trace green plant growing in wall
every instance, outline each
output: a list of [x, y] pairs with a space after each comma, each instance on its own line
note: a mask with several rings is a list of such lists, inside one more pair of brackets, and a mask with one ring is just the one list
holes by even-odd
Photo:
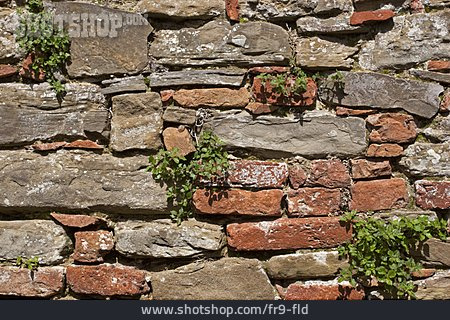
[[43, 72], [46, 80], [56, 92], [58, 98], [61, 98], [65, 93], [65, 87], [55, 75], [58, 72], [62, 72], [66, 64], [70, 57], [70, 40], [68, 34], [54, 25], [52, 15], [44, 10], [44, 6], [42, 0], [27, 0], [27, 12], [22, 11], [20, 17], [20, 24], [17, 33], [17, 41], [21, 49], [27, 54], [33, 57], [31, 68], [37, 75]]
[[227, 152], [223, 148], [223, 143], [218, 137], [209, 131], [203, 131], [196, 146], [196, 150], [192, 155], [185, 157], [179, 155], [179, 151], [176, 147], [171, 151], [162, 149], [154, 156], [150, 156], [150, 164], [148, 169], [156, 180], [165, 182], [167, 185], [167, 194], [168, 200], [174, 204], [175, 209], [170, 212], [171, 218], [179, 224], [185, 219], [193, 215], [192, 201], [193, 195], [197, 187], [199, 180], [203, 179], [210, 180], [215, 177], [223, 177], [229, 165]]
[[38, 257], [34, 257], [27, 259], [24, 258], [20, 256], [16, 258], [16, 266], [20, 267], [21, 268], [26, 268], [31, 271], [35, 271], [38, 269], [39, 265], [39, 259]]
[[379, 282], [380, 288], [392, 298], [414, 298], [414, 286], [411, 273], [420, 270], [422, 266], [417, 259], [412, 256], [411, 252], [416, 249], [420, 243], [434, 237], [446, 241], [447, 233], [446, 229], [447, 225], [445, 220], [431, 220], [426, 216], [420, 216], [413, 219], [404, 217], [387, 221], [370, 217], [366, 219], [357, 216], [357, 212], [353, 211], [341, 217], [341, 221], [351, 226], [353, 234], [351, 241], [339, 247], [339, 254], [343, 257], [349, 259], [349, 266], [341, 271], [340, 281], [348, 280], [354, 287], [358, 282], [362, 283], [366, 280], [374, 278]]
[[286, 97], [290, 97], [292, 95], [299, 96], [307, 90], [308, 77], [306, 73], [300, 68], [292, 65], [289, 72], [279, 73], [278, 74], [262, 73], [255, 78], [261, 79], [261, 83], [265, 88], [266, 83], [270, 83], [274, 91]]

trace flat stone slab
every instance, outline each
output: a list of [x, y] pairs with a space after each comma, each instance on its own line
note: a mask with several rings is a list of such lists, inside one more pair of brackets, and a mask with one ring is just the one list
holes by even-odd
[[429, 278], [422, 280], [416, 281], [415, 283], [418, 287], [417, 291], [415, 294], [417, 299], [422, 300], [446, 300], [450, 299], [450, 271], [448, 270], [442, 271], [437, 271], [435, 275]]
[[7, 8], [0, 8], [0, 62], [8, 62], [16, 60], [21, 56], [18, 49], [18, 45], [15, 41], [15, 32], [19, 25], [19, 17], [15, 10]]
[[22, 151], [0, 151], [0, 212], [32, 212], [64, 209], [79, 212], [83, 210], [101, 210], [107, 212], [126, 213], [130, 211], [148, 213], [166, 213], [168, 207], [164, 188], [154, 181], [150, 173], [144, 171], [148, 164], [148, 157], [142, 156], [119, 158], [105, 154], [99, 155], [83, 151], [60, 151], [44, 156], [32, 152]]
[[210, 70], [187, 70], [158, 73], [152, 73], [149, 77], [150, 83], [150, 87], [155, 88], [161, 87], [184, 86], [195, 86], [199, 85], [212, 86], [227, 86], [240, 87], [243, 83], [246, 72], [246, 70], [240, 69], [233, 70], [223, 69], [212, 69]]
[[404, 151], [404, 155], [401, 159], [399, 163], [403, 170], [409, 174], [416, 176], [450, 176], [450, 163], [448, 159], [450, 159], [450, 142], [440, 144], [422, 143], [416, 143], [410, 146]]
[[210, 19], [215, 17], [224, 13], [225, 9], [225, 1], [221, 0], [145, 0], [141, 0], [137, 5], [137, 9], [140, 13], [144, 13], [153, 18], [176, 19]]

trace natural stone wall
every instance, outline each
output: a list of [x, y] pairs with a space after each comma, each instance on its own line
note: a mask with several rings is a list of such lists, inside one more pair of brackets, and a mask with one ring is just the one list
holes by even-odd
[[[351, 238], [351, 231], [340, 224], [339, 218], [345, 211], [373, 212], [379, 218], [410, 216], [450, 217], [450, 1], [313, 0], [303, 1], [249, 0], [163, 0], [92, 1], [51, 1], [45, 4], [61, 17], [76, 16], [80, 19], [71, 30], [71, 60], [63, 77], [67, 94], [60, 100], [48, 84], [22, 77], [24, 57], [15, 41], [19, 8], [14, 1], [0, 1], [0, 297], [60, 299], [86, 298], [187, 299], [373, 299], [373, 286], [353, 288], [347, 283], [337, 283], [339, 270], [348, 264], [338, 256], [336, 248]], [[155, 181], [147, 170], [148, 156], [163, 148], [179, 147], [186, 156], [195, 149], [193, 131], [210, 129], [223, 140], [230, 155], [230, 169], [220, 182], [203, 180], [193, 196], [194, 216], [178, 225], [169, 219], [170, 205], [166, 196], [166, 186]], [[416, 274], [418, 299], [450, 299], [450, 243], [430, 239], [413, 252], [427, 268]], [[295, 65], [307, 72], [306, 92], [284, 96], [258, 76], [262, 73], [281, 74]], [[37, 272], [14, 266], [17, 257], [40, 259]], [[86, 13], [105, 19], [106, 29], [86, 20]]]

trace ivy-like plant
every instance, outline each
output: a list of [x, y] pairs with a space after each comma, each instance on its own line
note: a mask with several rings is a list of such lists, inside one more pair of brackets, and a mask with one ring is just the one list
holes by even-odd
[[349, 266], [341, 270], [339, 281], [347, 280], [354, 286], [358, 283], [363, 283], [372, 278], [376, 279], [383, 291], [393, 298], [414, 298], [414, 286], [411, 273], [420, 270], [422, 266], [419, 261], [412, 256], [411, 252], [416, 249], [420, 243], [434, 237], [445, 241], [447, 236], [446, 221], [437, 219], [432, 221], [426, 216], [420, 216], [414, 219], [402, 217], [398, 219], [384, 220], [371, 217], [365, 219], [358, 217], [356, 212], [352, 211], [342, 217], [341, 221], [351, 226], [353, 234], [351, 241], [338, 247], [340, 256], [349, 259]]
[[162, 149], [154, 156], [150, 156], [150, 164], [148, 169], [152, 174], [155, 180], [164, 182], [168, 185], [167, 190], [167, 194], [168, 200], [172, 202], [175, 208], [170, 213], [171, 218], [179, 224], [185, 219], [193, 215], [192, 201], [193, 195], [198, 186], [198, 182], [204, 179], [210, 180], [216, 177], [223, 177], [229, 165], [227, 152], [223, 148], [223, 143], [218, 137], [209, 131], [203, 131], [196, 146], [196, 150], [192, 155], [185, 157], [179, 155], [179, 150], [175, 148], [169, 151]]
[[286, 97], [290, 97], [292, 95], [296, 96], [297, 95], [299, 96], [307, 90], [308, 77], [305, 72], [301, 69], [297, 67], [293, 66], [289, 72], [274, 74], [262, 73], [255, 78], [261, 79], [262, 84], [264, 87], [268, 81], [275, 92], [280, 94]]
[[16, 258], [16, 266], [20, 267], [21, 268], [26, 268], [31, 271], [34, 271], [38, 269], [39, 265], [39, 259], [38, 257], [34, 257], [27, 259], [24, 258], [20, 256]]
[[55, 73], [63, 71], [66, 64], [70, 56], [70, 40], [67, 33], [54, 25], [51, 13], [45, 11], [42, 0], [27, 0], [27, 11], [21, 11], [19, 27], [17, 31], [17, 41], [20, 47], [25, 53], [33, 56], [31, 68], [37, 74], [44, 73], [46, 81], [50, 84], [55, 91], [59, 99], [65, 94], [65, 88], [61, 81], [56, 78]]

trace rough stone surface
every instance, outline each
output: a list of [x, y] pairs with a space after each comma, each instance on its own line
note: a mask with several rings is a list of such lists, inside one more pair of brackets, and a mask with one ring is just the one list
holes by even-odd
[[422, 79], [427, 80], [439, 82], [448, 86], [450, 83], [450, 74], [446, 73], [432, 72], [433, 71], [416, 70], [414, 69], [409, 71], [411, 75], [415, 76]]
[[103, 148], [104, 147], [90, 140], [77, 140], [70, 143], [65, 144], [63, 147], [63, 148], [70, 149], [78, 149], [97, 150], [102, 150]]
[[170, 106], [165, 109], [163, 116], [163, 120], [167, 122], [179, 123], [182, 124], [189, 125], [193, 125], [196, 121], [196, 110], [189, 109], [172, 106]]
[[0, 8], [0, 61], [12, 61], [17, 59], [21, 56], [18, 49], [18, 45], [15, 41], [15, 32], [19, 25], [19, 19], [18, 15], [15, 10], [7, 8]]
[[297, 25], [297, 29], [300, 34], [323, 34], [330, 35], [345, 34], [364, 33], [369, 31], [369, 27], [361, 25], [357, 26], [353, 26], [349, 23], [351, 15], [350, 13], [344, 13], [336, 16], [330, 17], [318, 17], [308, 16], [299, 18], [296, 23]]
[[138, 270], [132, 267], [117, 265], [104, 264], [93, 266], [76, 266], [72, 265], [67, 267], [67, 273], [66, 278], [69, 288], [74, 292], [78, 294], [84, 294], [96, 296], [135, 296], [149, 292], [150, 288], [146, 281], [146, 274], [143, 270]]
[[123, 255], [130, 257], [163, 258], [189, 257], [205, 253], [213, 253], [221, 249], [225, 244], [225, 236], [220, 226], [192, 220], [183, 221], [179, 227], [167, 218], [150, 222], [138, 221], [133, 221], [121, 222], [117, 224], [114, 231], [116, 238], [116, 250]]
[[162, 146], [160, 135], [163, 125], [162, 115], [163, 115], [162, 103], [159, 94], [154, 92], [148, 92], [150, 93], [129, 94], [112, 97], [112, 107], [113, 115], [111, 121], [111, 146], [113, 150], [118, 152], [132, 149], [149, 150], [156, 150]]
[[181, 86], [225, 86], [240, 87], [244, 80], [245, 70], [241, 69], [208, 69], [204, 70], [187, 70], [158, 73], [153, 73], [149, 76], [150, 84], [152, 88], [162, 87]]
[[287, 289], [285, 297], [285, 300], [360, 300], [364, 299], [365, 295], [363, 290], [359, 290], [352, 287], [348, 284], [339, 284], [334, 281], [320, 281], [316, 282], [312, 281], [308, 281], [304, 283], [297, 282], [290, 285]]
[[278, 108], [280, 107], [271, 105], [258, 102], [250, 102], [245, 108], [247, 111], [254, 115], [268, 114], [278, 110]]
[[336, 107], [336, 115], [339, 116], [364, 116], [376, 113], [376, 110], [370, 108], [350, 109], [352, 108], [341, 107], [337, 106], [339, 107]]
[[28, 297], [33, 298], [37, 297], [42, 298], [49, 298], [61, 292], [64, 288], [64, 268], [60, 267], [41, 267], [37, 270], [32, 272], [27, 269], [6, 266], [4, 267], [0, 267], [0, 296], [17, 297]]
[[398, 178], [391, 179], [387, 179], [368, 181], [359, 181], [354, 184], [351, 189], [351, 195], [352, 199], [350, 205], [350, 210], [365, 211], [372, 211], [390, 209], [405, 207], [408, 202], [408, 194], [405, 180]]
[[88, 263], [95, 262], [103, 262], [103, 257], [111, 251], [114, 247], [114, 240], [113, 233], [109, 231], [99, 230], [101, 231], [79, 231], [75, 233], [75, 250], [73, 256], [72, 256], [75, 261]]
[[446, 112], [450, 111], [450, 89], [446, 89], [444, 92], [443, 97], [442, 95], [442, 100], [440, 104], [440, 111], [445, 113]]
[[91, 226], [98, 224], [99, 220], [98, 218], [92, 216], [84, 215], [75, 215], [65, 214], [51, 213], [50, 215], [58, 222], [64, 226], [66, 227], [79, 228], [83, 228]]
[[394, 17], [395, 13], [391, 10], [383, 9], [385, 10], [368, 11], [364, 11], [354, 12], [350, 18], [350, 25], [358, 25], [371, 22], [375, 22], [388, 20]]
[[333, 160], [316, 160], [311, 163], [310, 173], [306, 182], [306, 185], [311, 186], [321, 186], [329, 188], [338, 188], [347, 187], [351, 184], [351, 179], [347, 167], [339, 159], [335, 159]]
[[381, 114], [369, 115], [366, 120], [368, 124], [374, 128], [369, 135], [369, 141], [377, 143], [409, 143], [414, 141], [417, 135], [417, 127], [412, 116], [398, 113], [385, 113]]
[[177, 147], [179, 157], [180, 156], [185, 156], [191, 153], [196, 151], [195, 145], [193, 140], [188, 130], [183, 126], [178, 127], [180, 128], [175, 128], [171, 127], [167, 128], [163, 131], [163, 138], [164, 144], [167, 150], [172, 150]]
[[150, 54], [156, 58], [159, 63], [174, 66], [241, 65], [245, 66], [254, 65], [272, 65], [287, 64], [291, 53], [288, 38], [288, 34], [282, 27], [264, 22], [252, 22], [231, 26], [228, 21], [212, 21], [197, 29], [191, 28], [185, 28], [178, 30], [163, 30], [156, 32], [155, 38], [150, 47]]
[[420, 180], [415, 182], [416, 196], [416, 204], [423, 209], [450, 209], [450, 181], [432, 181]]
[[354, 61], [351, 57], [359, 50], [357, 48], [345, 45], [338, 42], [334, 42], [319, 38], [320, 37], [312, 37], [310, 38], [303, 38], [298, 41], [296, 48], [296, 60], [298, 65], [308, 68], [344, 68], [348, 69], [351, 68]]
[[449, 269], [444, 271], [438, 271], [433, 277], [423, 280], [415, 281], [418, 286], [417, 292], [415, 292], [416, 298], [422, 300], [446, 300], [450, 299], [450, 273]]
[[406, 149], [402, 158], [399, 163], [407, 173], [416, 176], [450, 176], [450, 164], [448, 160], [450, 157], [450, 142], [441, 144], [421, 143], [416, 143], [410, 146]]
[[44, 220], [25, 220], [21, 221], [0, 221], [0, 261], [16, 261], [17, 257], [29, 258], [38, 257], [41, 265], [55, 264], [63, 261], [71, 247], [71, 242], [63, 228], [52, 221]]
[[339, 83], [332, 81], [326, 81], [319, 91], [320, 98], [325, 102], [354, 107], [363, 106], [368, 106], [379, 109], [402, 109], [412, 114], [427, 118], [431, 118], [439, 111], [439, 96], [443, 91], [443, 87], [437, 84], [411, 80], [401, 79], [382, 74], [362, 72], [342, 72], [344, 79]]
[[301, 188], [297, 190], [292, 190], [288, 192], [288, 199], [287, 197], [289, 215], [296, 216], [312, 216], [329, 215], [334, 214], [340, 210], [341, 196], [339, 189], [313, 188]]
[[[56, 9], [55, 14], [61, 18], [65, 19], [64, 24], [68, 24], [71, 15], [77, 15], [90, 14], [88, 21], [98, 26], [93, 30], [86, 28], [72, 28], [69, 32], [71, 43], [70, 51], [71, 55], [71, 62], [67, 68], [69, 76], [78, 78], [105, 77], [114, 74], [131, 74], [140, 72], [148, 63], [147, 48], [147, 37], [154, 30], [144, 17], [137, 14], [81, 2], [52, 2]], [[98, 27], [103, 20], [104, 28]], [[114, 41], [112, 45], [111, 38]]]
[[107, 212], [114, 212], [125, 213], [131, 210], [150, 212], [167, 212], [168, 206], [165, 193], [165, 188], [156, 183], [145, 169], [148, 164], [148, 157], [142, 156], [123, 158], [117, 158], [107, 154], [99, 155], [83, 151], [61, 151], [44, 156], [32, 152], [20, 151], [0, 151], [0, 212], [46, 211], [63, 209], [70, 210], [103, 210]]
[[195, 108], [202, 107], [229, 108], [235, 108], [244, 107], [250, 102], [250, 94], [246, 88], [241, 88], [237, 90], [225, 88], [214, 88], [209, 89], [192, 89], [190, 90], [182, 89], [175, 92], [173, 98], [176, 103], [183, 107], [191, 107]]
[[230, 167], [227, 172], [225, 183], [230, 186], [235, 187], [264, 188], [282, 188], [286, 181], [288, 176], [288, 168], [286, 163], [280, 162], [263, 161], [253, 160], [237, 160], [230, 163]]
[[16, 83], [1, 83], [0, 88], [0, 144], [9, 145], [29, 143], [38, 140], [47, 140], [58, 136], [87, 137], [89, 133], [100, 134], [106, 129], [108, 114], [105, 104], [105, 99], [98, 86], [84, 83], [66, 84], [67, 93], [60, 105], [53, 90], [47, 83], [31, 85]]
[[371, 161], [363, 159], [359, 159], [357, 160], [351, 160], [351, 170], [353, 179], [360, 179], [375, 178], [385, 176], [390, 176], [392, 173], [392, 169], [389, 161]]
[[289, 167], [289, 181], [292, 188], [297, 189], [301, 186], [304, 185], [307, 179], [307, 174], [302, 166], [298, 164], [294, 164], [290, 166]]
[[225, 4], [223, 0], [185, 0], [181, 1], [177, 0], [141, 0], [137, 5], [137, 10], [141, 13], [146, 14], [150, 17], [154, 18], [175, 19], [209, 19], [222, 14], [225, 9]]
[[265, 157], [276, 157], [292, 155], [300, 155], [312, 157], [320, 157], [328, 155], [354, 156], [363, 153], [366, 148], [366, 132], [364, 120], [357, 118], [337, 118], [328, 113], [316, 112], [306, 112], [302, 119], [283, 118], [267, 115], [260, 116], [255, 119], [246, 112], [239, 112], [231, 111], [218, 114], [207, 121], [205, 126], [212, 129], [225, 143], [231, 149], [242, 148]]
[[275, 291], [263, 269], [261, 262], [255, 259], [225, 258], [214, 262], [198, 262], [172, 270], [152, 274], [151, 280], [153, 292], [153, 299], [158, 300], [257, 300], [271, 300], [275, 299]]
[[435, 266], [446, 267], [450, 267], [450, 239], [447, 239], [447, 241], [443, 241], [436, 239], [430, 239], [424, 243], [419, 245], [418, 250], [413, 253], [422, 259], [427, 263]]
[[391, 144], [385, 143], [387, 144], [371, 144], [368, 149], [366, 154], [368, 157], [383, 158], [390, 158], [397, 157], [401, 156], [403, 152], [403, 148], [399, 145], [395, 144]]
[[338, 217], [323, 217], [321, 218], [284, 218], [272, 221], [253, 222], [243, 223], [235, 223], [227, 225], [228, 245], [233, 249], [239, 251], [270, 250], [301, 249], [302, 248], [328, 248], [337, 246], [351, 238], [351, 233], [347, 230], [345, 226], [341, 225]]
[[432, 276], [436, 273], [436, 269], [427, 268], [423, 268], [417, 271], [413, 271], [411, 274], [414, 280], [415, 279], [423, 279], [428, 278]]
[[408, 9], [410, 5], [411, 0], [353, 0], [353, 2], [354, 6], [357, 11], [369, 11], [376, 10], [384, 8], [388, 8], [395, 9], [395, 11], [397, 11], [403, 9]]
[[272, 190], [250, 191], [238, 189], [229, 189], [217, 191], [202, 189], [198, 189], [194, 194], [193, 199], [193, 203], [197, 213], [204, 214], [248, 215], [261, 216], [281, 216], [281, 203], [283, 195], [282, 190]]
[[430, 125], [421, 132], [427, 137], [441, 142], [450, 141], [450, 115], [446, 115], [448, 116], [437, 116]]
[[394, 24], [392, 29], [386, 32], [381, 32], [376, 35], [375, 39], [364, 44], [360, 53], [359, 62], [362, 68], [372, 70], [376, 70], [384, 68], [398, 68], [416, 64], [432, 59], [439, 58], [450, 58], [449, 44], [448, 40], [449, 36], [450, 12], [445, 10], [432, 13], [428, 13], [398, 16], [394, 18]]
[[106, 86], [100, 90], [105, 95], [117, 94], [121, 94], [133, 92], [146, 92], [148, 88], [142, 75], [128, 77], [122, 78], [118, 78], [107, 80], [102, 81], [102, 85]]
[[330, 277], [337, 274], [340, 268], [344, 268], [348, 263], [344, 260], [339, 258], [339, 255], [337, 251], [317, 251], [319, 252], [303, 253], [298, 253], [275, 256], [272, 257], [266, 262], [265, 267], [269, 277], [275, 279], [288, 279], [313, 278]]

